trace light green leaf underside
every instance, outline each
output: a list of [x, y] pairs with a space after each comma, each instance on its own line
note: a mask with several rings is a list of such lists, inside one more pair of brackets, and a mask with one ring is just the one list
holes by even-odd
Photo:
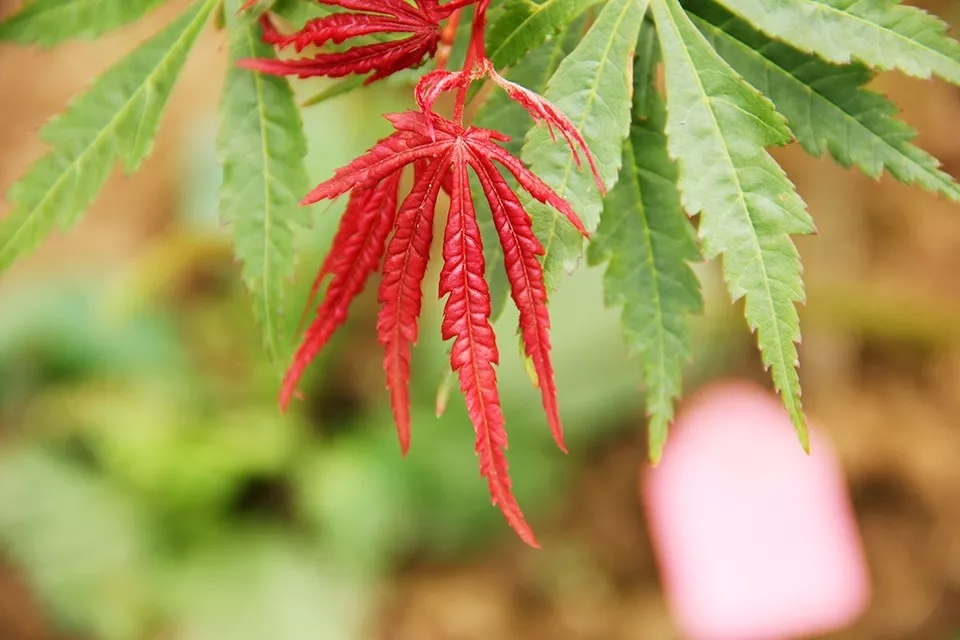
[[502, 7], [500, 17], [492, 23], [486, 35], [487, 53], [497, 68], [507, 67], [515, 64], [529, 52], [537, 48], [552, 34], [556, 34], [590, 6], [596, 3], [600, 0], [508, 0]]
[[129, 173], [135, 171], [151, 150], [163, 110], [189, 52], [216, 4], [216, 0], [206, 0], [195, 4], [167, 27], [127, 56], [95, 81], [91, 88], [74, 100], [66, 112], [49, 122], [39, 134], [52, 150], [34, 164], [23, 178], [12, 186], [6, 196], [14, 206], [12, 211], [0, 224], [0, 272], [16, 259], [34, 248], [58, 224], [64, 229], [74, 224], [96, 196], [119, 159]]
[[257, 23], [235, 18], [241, 0], [227, 0], [230, 68], [228, 72], [220, 106], [220, 130], [217, 143], [223, 174], [219, 208], [221, 219], [232, 227], [236, 255], [243, 264], [242, 277], [253, 298], [254, 314], [264, 331], [264, 343], [271, 358], [277, 362], [285, 360], [289, 337], [284, 334], [282, 318], [286, 311], [288, 287], [295, 268], [294, 227], [309, 225], [308, 211], [298, 205], [307, 188], [307, 178], [303, 162], [306, 146], [300, 114], [287, 80], [241, 69], [233, 63], [242, 58], [272, 57], [272, 49], [260, 41]]
[[769, 35], [835, 63], [844, 63], [857, 59], [879, 70], [899, 70], [909, 75], [924, 78], [937, 75], [955, 84], [960, 84], [960, 43], [948, 36], [946, 25], [936, 17], [917, 8], [899, 4], [893, 0], [745, 0], [721, 0], [726, 7]]
[[[578, 18], [568, 25], [561, 33], [525, 56], [522, 61], [509, 70], [509, 79], [533, 91], [541, 92], [563, 59], [574, 49], [580, 38], [584, 21]], [[503, 262], [503, 251], [485, 199], [477, 183], [472, 181], [473, 199], [480, 215], [478, 219], [484, 244], [484, 252], [491, 298], [492, 320], [496, 319], [503, 310], [510, 290]], [[479, 126], [498, 130], [512, 139], [503, 145], [514, 155], [519, 157], [524, 139], [532, 121], [522, 106], [508, 98], [505, 92], [496, 89], [478, 111], [474, 122]], [[510, 172], [500, 171], [515, 192], [520, 192], [520, 188]]]
[[711, 2], [699, 0], [684, 5], [698, 27], [722, 57], [750, 83], [773, 101], [779, 112], [785, 116], [801, 145], [814, 156], [820, 156], [826, 148], [842, 166], [858, 165], [869, 177], [878, 178], [885, 169], [901, 182], [914, 183], [955, 200], [960, 200], [960, 188], [949, 175], [939, 170], [939, 160], [909, 143], [916, 135], [908, 125], [896, 118], [897, 107], [881, 95], [862, 88], [872, 77], [870, 70], [859, 64], [835, 65], [768, 38]]
[[[594, 156], [602, 180], [607, 190], [616, 183], [622, 160], [622, 142], [629, 132], [632, 90], [632, 61], [640, 27], [650, 0], [609, 0], [579, 44], [561, 63], [548, 82], [544, 96], [559, 108], [581, 132]], [[554, 141], [545, 127], [537, 125], [528, 132], [521, 157], [535, 173], [567, 200], [580, 217], [589, 232], [597, 227], [602, 207], [602, 197], [584, 158], [583, 167], [578, 168], [569, 148], [559, 139]], [[562, 272], [574, 270], [582, 255], [582, 238], [569, 222], [553, 209], [526, 197], [523, 202], [534, 222], [534, 232], [544, 246], [543, 266], [548, 288], [554, 289]]]
[[0, 40], [12, 41], [24, 45], [36, 44], [47, 48], [71, 39], [92, 39], [117, 28], [137, 21], [152, 9], [161, 4], [164, 0], [34, 0], [28, 3], [18, 12], [0, 24]]
[[801, 338], [795, 303], [804, 301], [799, 256], [789, 234], [813, 232], [813, 223], [789, 179], [763, 147], [789, 142], [790, 132], [769, 101], [747, 84], [719, 57], [689, 19], [677, 0], [653, 0], [653, 10], [665, 65], [668, 115], [667, 128], [669, 154], [678, 161], [682, 202], [689, 215], [700, 214], [699, 233], [705, 258], [722, 256], [723, 272], [733, 301], [745, 296], [747, 324], [755, 331], [764, 364], [771, 370], [775, 388], [780, 392], [805, 449], [809, 445], [801, 404], [796, 342]]
[[693, 230], [681, 206], [677, 183], [677, 168], [668, 155], [664, 130], [666, 118], [663, 101], [655, 86], [655, 68], [657, 63], [656, 36], [652, 26], [645, 25], [638, 48], [636, 71], [635, 121], [623, 146], [623, 164], [619, 181], [606, 198], [600, 226], [588, 246], [588, 259], [592, 265], [609, 261], [604, 279], [604, 303], [610, 307], [622, 307], [621, 319], [625, 341], [630, 351], [642, 356], [646, 396], [647, 411], [650, 416], [649, 437], [650, 458], [654, 463], [660, 459], [674, 413], [674, 401], [681, 394], [683, 368], [690, 357], [690, 315], [701, 312], [702, 304], [698, 281], [688, 263], [699, 260], [699, 249]]

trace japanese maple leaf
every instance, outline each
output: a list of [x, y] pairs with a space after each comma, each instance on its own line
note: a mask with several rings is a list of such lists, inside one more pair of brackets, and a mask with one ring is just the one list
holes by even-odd
[[435, 55], [442, 36], [440, 22], [462, 7], [472, 4], [475, 0], [453, 0], [442, 6], [438, 0], [416, 0], [415, 7], [404, 0], [317, 0], [322, 4], [339, 6], [351, 11], [329, 15], [308, 21], [299, 31], [287, 36], [279, 33], [265, 12], [261, 17], [264, 41], [279, 48], [293, 46], [298, 53], [309, 46], [320, 47], [330, 42], [340, 44], [351, 38], [376, 34], [410, 34], [405, 38], [356, 46], [342, 52], [321, 52], [309, 58], [290, 60], [264, 59], [250, 59], [241, 61], [241, 66], [274, 75], [295, 75], [301, 78], [318, 76], [335, 77], [372, 73], [365, 83], [374, 82], [406, 68], [418, 66], [424, 59]]
[[[481, 473], [488, 483], [492, 498], [524, 541], [536, 547], [536, 541], [513, 496], [504, 453], [507, 441], [497, 384], [498, 348], [489, 318], [491, 310], [482, 243], [469, 184], [469, 171], [474, 172], [491, 209], [502, 246], [513, 299], [520, 313], [521, 334], [526, 354], [534, 364], [550, 428], [560, 448], [564, 446], [550, 353], [549, 318], [542, 269], [537, 257], [544, 251], [533, 233], [529, 215], [496, 166], [504, 167], [532, 197], [557, 209], [585, 236], [586, 230], [569, 204], [499, 144], [508, 138], [492, 130], [458, 124], [429, 111], [410, 111], [386, 116], [396, 131], [314, 189], [302, 202], [307, 205], [350, 193], [350, 200], [331, 249], [315, 286], [328, 276], [332, 277], [313, 323], [298, 350], [283, 385], [280, 404], [286, 407], [304, 370], [345, 318], [349, 305], [383, 258], [378, 296], [381, 306], [377, 326], [378, 339], [384, 350], [384, 368], [402, 451], [407, 452], [410, 440], [410, 401], [408, 387], [412, 346], [417, 340], [423, 281], [428, 263], [439, 191], [446, 184], [450, 194], [450, 205], [443, 237], [439, 296], [446, 296], [441, 332], [444, 340], [453, 339], [450, 358], [474, 426]], [[399, 176], [407, 166], [413, 166], [414, 184], [396, 210]]]

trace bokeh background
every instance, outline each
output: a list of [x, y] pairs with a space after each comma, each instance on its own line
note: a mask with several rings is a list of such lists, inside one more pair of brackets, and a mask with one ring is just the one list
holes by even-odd
[[[286, 417], [276, 411], [277, 372], [265, 359], [216, 208], [215, 111], [224, 64], [223, 37], [211, 30], [194, 51], [164, 121], [156, 152], [136, 176], [115, 175], [81, 225], [53, 239], [0, 280], [0, 640], [348, 640], [679, 639], [664, 601], [638, 495], [646, 444], [638, 362], [624, 355], [616, 313], [602, 309], [601, 271], [581, 268], [552, 299], [555, 364], [571, 455], [563, 456], [552, 447], [536, 393], [510, 345], [517, 318], [508, 312], [498, 324], [503, 360], [500, 374], [516, 491], [544, 546], [538, 553], [523, 547], [491, 506], [472, 451], [472, 432], [456, 390], [442, 419], [434, 418], [434, 401], [446, 365], [437, 303], [428, 299], [414, 365], [414, 440], [409, 457], [399, 457], [374, 334], [375, 298], [369, 289], [304, 383], [305, 399]], [[790, 147], [777, 154], [811, 207], [821, 235], [800, 240], [810, 301], [803, 309], [802, 376], [808, 413], [834, 441], [842, 460], [870, 567], [874, 594], [866, 615], [831, 639], [948, 639], [960, 626], [960, 208], [885, 178], [878, 183]], [[173, 1], [142, 23], [92, 43], [73, 43], [48, 52], [0, 44], [0, 190], [5, 190], [43, 151], [36, 129], [102, 70], [176, 13], [184, 2]], [[318, 181], [387, 131], [379, 113], [407, 107], [407, 88], [389, 84], [306, 110], [310, 176]], [[738, 307], [728, 305], [713, 267], [701, 269], [708, 311], [696, 324], [696, 348], [686, 384], [688, 394], [710, 380], [732, 376], [768, 384]], [[900, 102], [922, 145], [960, 176], [960, 90], [943, 84], [883, 75], [875, 86]], [[303, 300], [340, 211], [317, 207], [315, 228], [304, 235], [298, 300]], [[946, 0], [923, 4], [960, 26], [960, 5]], [[17, 9], [18, 0], [0, 0], [0, 15]]]

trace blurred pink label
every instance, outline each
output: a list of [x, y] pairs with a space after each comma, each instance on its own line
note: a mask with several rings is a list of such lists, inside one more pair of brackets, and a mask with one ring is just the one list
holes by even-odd
[[689, 640], [785, 640], [845, 627], [863, 612], [869, 598], [869, 579], [843, 473], [828, 440], [811, 426], [811, 455], [805, 455], [778, 397], [758, 387], [736, 382], [709, 387], [694, 396], [680, 411], [659, 466], [645, 470], [643, 494], [664, 588], [678, 626]]

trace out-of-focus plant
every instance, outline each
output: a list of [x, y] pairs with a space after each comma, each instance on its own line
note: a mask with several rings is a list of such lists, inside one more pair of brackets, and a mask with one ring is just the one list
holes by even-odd
[[[396, 455], [390, 406], [375, 393], [337, 410], [317, 406], [339, 384], [337, 371], [378, 370], [377, 355], [358, 356], [347, 334], [339, 336], [308, 383], [313, 398], [302, 418], [280, 416], [275, 410], [273, 366], [256, 346], [254, 323], [236, 320], [246, 301], [228, 276], [232, 256], [219, 238], [183, 232], [170, 235], [145, 254], [132, 273], [111, 284], [33, 285], [1, 299], [10, 312], [0, 324], [0, 544], [62, 626], [108, 640], [135, 640], [164, 630], [182, 638], [352, 638], [370, 613], [372, 586], [410, 554], [440, 559], [462, 554], [498, 538], [497, 514], [487, 507], [471, 461], [470, 434], [456, 427], [466, 419], [464, 408], [453, 405], [439, 420], [435, 415], [436, 383], [447, 355], [439, 338], [425, 340], [414, 362], [437, 375], [416, 380], [411, 389], [413, 417], [421, 426], [423, 442], [405, 460]], [[577, 276], [553, 303], [566, 319], [556, 327], [557, 363], [571, 368], [558, 382], [570, 399], [567, 410], [568, 441], [580, 449], [626, 424], [637, 403], [638, 374], [605, 381], [603, 371], [628, 369], [616, 333], [618, 318], [581, 304], [603, 274], [591, 269]], [[518, 425], [511, 460], [517, 467], [518, 495], [536, 505], [529, 515], [537, 522], [557, 508], [564, 484], [576, 477], [577, 457], [550, 456], [550, 435], [536, 428], [537, 396], [519, 359], [500, 371], [505, 415]], [[436, 327], [436, 308], [430, 307], [423, 324]], [[505, 314], [500, 327], [516, 322]], [[584, 338], [585, 325], [597, 329]], [[230, 333], [217, 329], [230, 321]]]

